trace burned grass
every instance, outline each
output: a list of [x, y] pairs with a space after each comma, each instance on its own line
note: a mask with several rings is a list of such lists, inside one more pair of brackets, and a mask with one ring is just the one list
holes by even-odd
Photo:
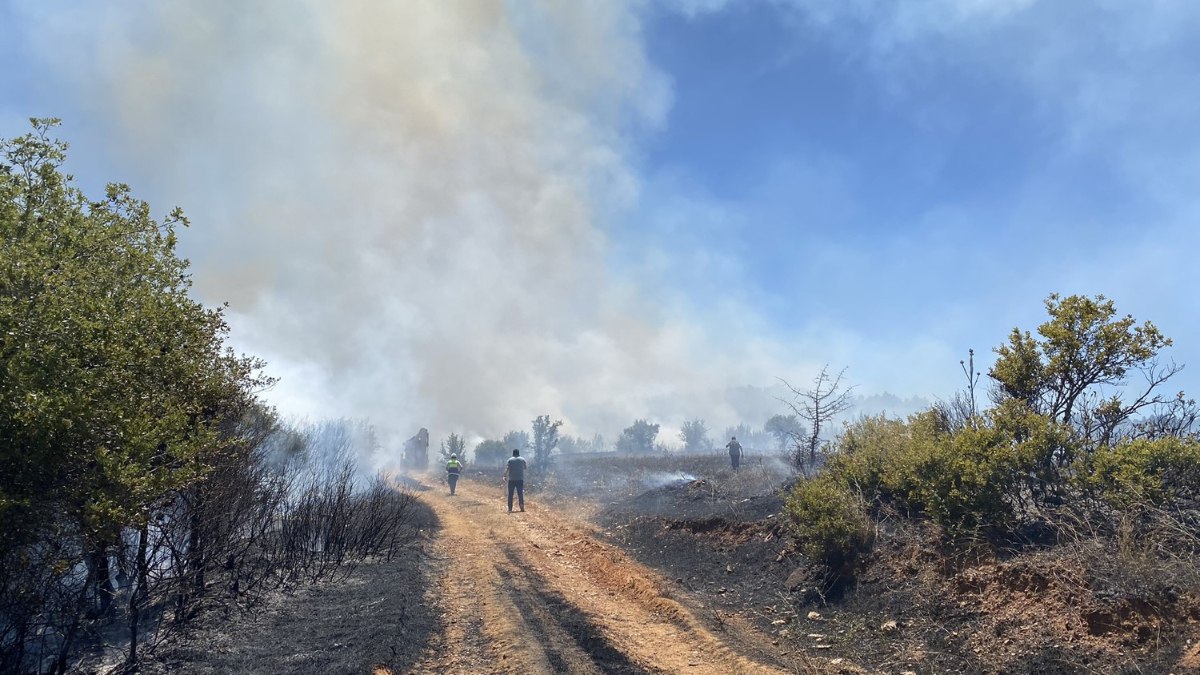
[[994, 673], [1175, 672], [1190, 639], [1196, 638], [1195, 610], [1181, 604], [1167, 611], [1152, 610], [1138, 603], [1112, 602], [1098, 589], [1085, 561], [1072, 546], [1060, 546], [1015, 552], [975, 551], [956, 560], [940, 548], [937, 537], [915, 525], [885, 534], [864, 567], [856, 586], [844, 599], [824, 610], [831, 619], [843, 625], [855, 643], [853, 650], [868, 663], [883, 665], [901, 662], [929, 672], [960, 671]]
[[[253, 607], [226, 606], [208, 611], [145, 660], [139, 673], [272, 673], [321, 674], [327, 673], [408, 672], [432, 636], [443, 630], [424, 597], [430, 581], [430, 569], [419, 539], [396, 553], [390, 561], [372, 561], [359, 565], [349, 577], [335, 582], [286, 588], [275, 592]], [[418, 512], [413, 524], [423, 533], [439, 527], [435, 515], [421, 502], [413, 503]]]

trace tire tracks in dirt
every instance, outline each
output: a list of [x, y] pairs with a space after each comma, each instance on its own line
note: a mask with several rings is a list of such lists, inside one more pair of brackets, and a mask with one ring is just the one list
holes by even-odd
[[432, 548], [439, 565], [428, 599], [441, 614], [445, 632], [435, 638], [417, 664], [415, 672], [474, 673], [688, 673], [705, 674], [786, 672], [736, 653], [710, 632], [685, 606], [670, 597], [669, 585], [659, 575], [625, 555], [619, 548], [596, 540], [589, 526], [552, 507], [527, 502], [527, 512], [508, 514], [500, 487], [465, 480], [454, 497], [438, 487], [420, 492], [441, 523]]

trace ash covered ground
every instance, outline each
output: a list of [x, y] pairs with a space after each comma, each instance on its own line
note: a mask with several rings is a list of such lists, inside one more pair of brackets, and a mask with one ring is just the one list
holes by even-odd
[[838, 672], [982, 673], [1200, 672], [1200, 602], [1188, 596], [1155, 604], [1106, 592], [1077, 550], [1066, 547], [1011, 547], [960, 554], [946, 548], [930, 526], [901, 518], [881, 519], [874, 549], [849, 582], [834, 586], [792, 549], [784, 522], [785, 489], [799, 477], [780, 456], [748, 456], [735, 473], [724, 454], [639, 457], [597, 456], [559, 458], [556, 475], [534, 490], [550, 502], [581, 504], [605, 537], [674, 581], [683, 597], [710, 626], [743, 651], [801, 652]]
[[[748, 456], [735, 474], [725, 454], [633, 456], [601, 455], [557, 457], [554, 472], [528, 477], [527, 500], [531, 509], [546, 508], [585, 524], [595, 535], [666, 578], [669, 595], [687, 607], [723, 645], [758, 662], [778, 665], [804, 663], [802, 672], [962, 673], [1200, 672], [1200, 607], [1193, 598], [1180, 598], [1172, 606], [1149, 606], [1127, 597], [1101, 596], [1075, 551], [1048, 548], [956, 556], [944, 549], [931, 529], [906, 519], [881, 520], [874, 550], [851, 581], [832, 591], [789, 543], [783, 510], [786, 486], [798, 478], [781, 458]], [[159, 672], [371, 672], [372, 664], [389, 664], [389, 672], [419, 672], [424, 654], [444, 640], [448, 630], [427, 598], [435, 575], [455, 566], [452, 552], [435, 561], [417, 551], [393, 564], [362, 567], [346, 584], [305, 590], [244, 617], [218, 616], [189, 637], [161, 650]], [[460, 494], [488, 492], [498, 512], [500, 469], [470, 467], [458, 487]], [[433, 517], [425, 521], [429, 542], [436, 542], [441, 524]], [[434, 474], [414, 487], [441, 491]], [[364, 633], [349, 628], [365, 621], [371, 628]], [[379, 603], [380, 588], [387, 588], [388, 603]]]

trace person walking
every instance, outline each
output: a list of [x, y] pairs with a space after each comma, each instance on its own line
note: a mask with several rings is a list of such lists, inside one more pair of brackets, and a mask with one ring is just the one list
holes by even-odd
[[454, 495], [456, 491], [456, 485], [461, 473], [462, 468], [462, 464], [458, 459], [456, 453], [452, 453], [447, 463], [447, 475], [449, 486], [450, 494]]
[[732, 468], [735, 472], [738, 470], [742, 453], [742, 447], [735, 437], [731, 437], [730, 442], [725, 446], [728, 450], [731, 462]]
[[513, 449], [512, 457], [507, 460], [504, 476], [508, 483], [508, 511], [512, 513], [514, 490], [518, 498], [519, 510], [524, 513], [524, 503], [523, 492], [524, 474], [527, 466], [525, 458], [520, 457], [519, 449]]

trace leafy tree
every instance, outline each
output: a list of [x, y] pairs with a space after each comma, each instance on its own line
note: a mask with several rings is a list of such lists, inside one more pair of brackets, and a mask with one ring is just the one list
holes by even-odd
[[605, 452], [611, 449], [606, 442], [603, 436], [597, 433], [593, 435], [592, 439], [586, 443], [586, 447], [588, 447], [590, 452]]
[[564, 436], [559, 442], [559, 448], [561, 452], [571, 454], [589, 452], [587, 453], [604, 452], [606, 449], [606, 445], [602, 435], [596, 434], [589, 440], [574, 436]]
[[738, 425], [726, 427], [720, 437], [722, 448], [733, 437], [737, 438], [745, 453], [756, 451], [761, 452], [763, 448], [770, 448], [775, 440], [764, 430], [757, 430], [742, 421]]
[[[1044, 302], [1050, 318], [1038, 328], [1038, 338], [1014, 328], [1007, 344], [996, 348], [997, 360], [989, 372], [997, 387], [997, 399], [1013, 398], [1059, 422], [1075, 426], [1084, 436], [1097, 443], [1107, 443], [1117, 429], [1135, 414], [1148, 407], [1168, 402], [1154, 391], [1182, 368], [1172, 363], [1161, 367], [1157, 358], [1160, 351], [1172, 343], [1151, 322], [1137, 324], [1131, 315], [1118, 317], [1113, 302], [1100, 295], [1092, 298], [1076, 295], [1064, 297], [1052, 293]], [[1129, 398], [1105, 389], [1124, 385], [1131, 370], [1141, 372], [1146, 383]]]
[[148, 205], [133, 198], [125, 185], [109, 185], [104, 199], [90, 202], [57, 168], [65, 158], [65, 144], [47, 139], [55, 120], [35, 120], [35, 133], [4, 144], [0, 186], [0, 227], [3, 231], [4, 265], [0, 275], [0, 325], [4, 327], [0, 426], [6, 439], [4, 480], [0, 485], [0, 509], [9, 533], [51, 509], [31, 508], [40, 501], [80, 505], [75, 513], [91, 532], [113, 531], [111, 526], [137, 518], [146, 499], [196, 479], [202, 465], [196, 455], [214, 443], [212, 422], [222, 404], [245, 397], [256, 362], [234, 358], [221, 350], [226, 327], [219, 310], [208, 310], [188, 298], [187, 263], [175, 256], [175, 226], [187, 224], [178, 209], [162, 224], [151, 219]]
[[465, 440], [460, 436], [452, 432], [440, 445], [440, 454], [443, 465], [448, 461], [451, 455], [455, 455], [460, 459], [465, 461]]
[[175, 255], [175, 229], [188, 223], [178, 208], [160, 223], [151, 217], [149, 205], [133, 197], [127, 185], [109, 184], [102, 199], [89, 200], [60, 169], [68, 146], [48, 136], [58, 120], [33, 120], [34, 132], [0, 144], [0, 439], [0, 585], [11, 561], [38, 549], [36, 542], [53, 532], [76, 532], [81, 542], [56, 563], [63, 569], [82, 563], [88, 572], [84, 600], [95, 614], [106, 610], [113, 597], [109, 564], [125, 527], [144, 534], [152, 507], [201, 482], [216, 455], [229, 446], [220, 422], [235, 419], [253, 403], [254, 391], [268, 383], [258, 375], [259, 361], [236, 356], [223, 347], [227, 329], [221, 310], [206, 308], [190, 298], [187, 262]]
[[660, 429], [660, 425], [652, 424], [645, 420], [639, 418], [630, 426], [624, 429], [616, 443], [617, 451], [628, 454], [652, 454], [655, 449], [655, 441]]
[[774, 438], [780, 451], [784, 451], [798, 444], [805, 435], [805, 428], [797, 416], [793, 415], [775, 415], [768, 419], [764, 426], [764, 430]]
[[712, 442], [708, 434], [708, 429], [704, 421], [700, 419], [683, 422], [679, 436], [680, 440], [684, 443], [684, 450], [687, 452], [705, 452], [711, 450], [712, 446]]
[[483, 466], [502, 466], [506, 458], [511, 454], [511, 447], [503, 441], [493, 440], [485, 440], [476, 445], [474, 450], [473, 461], [476, 465]]
[[502, 440], [508, 451], [507, 455], [511, 454], [511, 450], [516, 449], [526, 453], [532, 446], [529, 433], [524, 431], [511, 431], [506, 433]]
[[544, 467], [548, 465], [553, 451], [559, 441], [559, 428], [563, 425], [561, 420], [551, 422], [549, 415], [540, 415], [532, 421], [534, 461], [537, 466]]

